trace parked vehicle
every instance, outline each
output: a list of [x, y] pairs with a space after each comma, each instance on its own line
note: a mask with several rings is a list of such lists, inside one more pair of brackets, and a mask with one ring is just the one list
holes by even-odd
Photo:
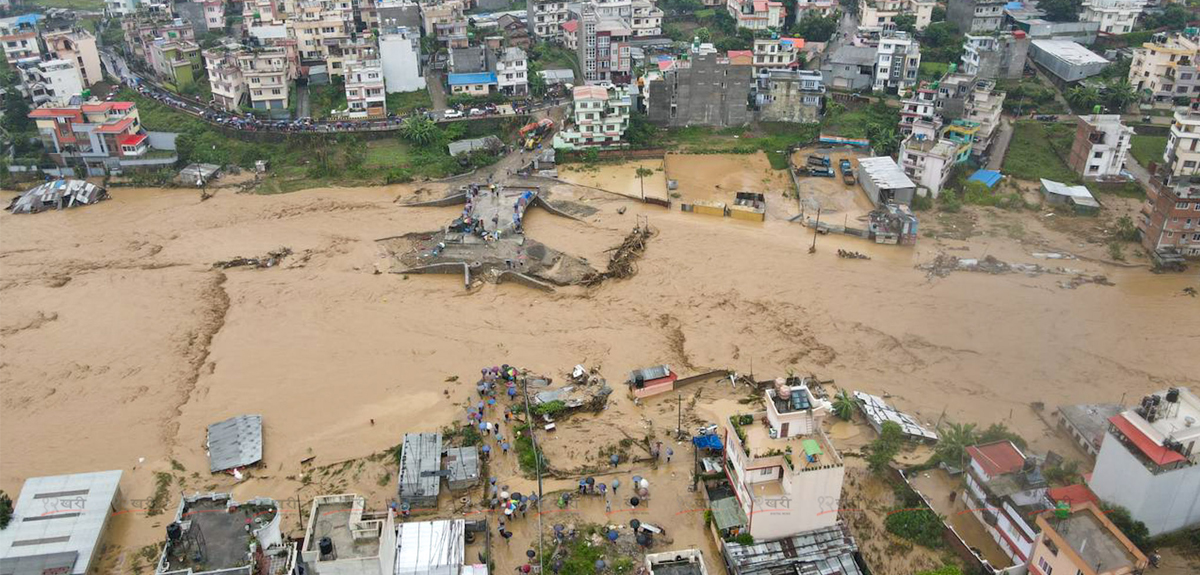
[[811, 155], [807, 157], [807, 164], [814, 166], [822, 166], [826, 167], [830, 166], [830, 160], [828, 156], [815, 155]]
[[834, 177], [834, 173], [829, 167], [803, 167], [797, 169], [797, 174], [801, 176], [818, 177]]
[[477, 116], [482, 116], [487, 113], [482, 109], [477, 108], [473, 108], [469, 110], [469, 115], [474, 117]]
[[843, 181], [846, 185], [854, 185], [856, 182], [851, 161], [848, 159], [843, 159], [839, 161], [839, 168], [841, 172]]
[[449, 119], [455, 119], [463, 117], [463, 113], [458, 110], [449, 109], [444, 112], [444, 118]]

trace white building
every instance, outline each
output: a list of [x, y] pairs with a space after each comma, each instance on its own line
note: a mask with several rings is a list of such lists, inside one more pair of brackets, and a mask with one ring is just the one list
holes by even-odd
[[967, 447], [966, 452], [970, 462], [964, 474], [967, 487], [964, 491], [964, 501], [973, 514], [980, 520], [988, 533], [1015, 564], [1025, 565], [1031, 555], [1037, 534], [1028, 517], [1052, 507], [1046, 496], [1047, 484], [1039, 470], [1027, 464], [1026, 456], [1010, 441], [1002, 440], [997, 442]]
[[634, 36], [657, 36], [662, 34], [662, 21], [664, 16], [664, 12], [648, 0], [635, 0], [631, 5], [631, 22]]
[[225, 5], [223, 0], [205, 0], [203, 3], [203, 10], [206, 28], [211, 32], [224, 30], [226, 22]]
[[1094, 22], [1099, 24], [1099, 33], [1106, 35], [1116, 35], [1129, 33], [1133, 31], [1138, 17], [1146, 5], [1146, 0], [1084, 0], [1079, 15], [1079, 22]]
[[117, 512], [122, 499], [119, 483], [123, 471], [108, 471], [26, 479], [15, 504], [10, 524], [0, 532], [0, 573], [53, 573], [59, 575], [82, 575], [93, 572], [98, 549], [110, 519]]
[[123, 16], [136, 12], [138, 7], [141, 2], [138, 0], [105, 0], [105, 11], [111, 16]]
[[37, 21], [41, 16], [37, 14], [28, 14], [26, 15], [0, 19], [0, 43], [3, 47], [6, 60], [10, 65], [15, 64], [18, 60], [40, 56], [41, 51], [38, 39]]
[[257, 110], [286, 110], [288, 106], [289, 89], [292, 78], [289, 74], [291, 69], [288, 63], [286, 50], [281, 47], [271, 47], [238, 53], [238, 65], [245, 80], [251, 107]]
[[226, 111], [237, 112], [246, 96], [247, 88], [241, 69], [238, 64], [238, 55], [241, 49], [236, 44], [209, 49], [202, 52], [214, 105]]
[[1170, 101], [1177, 97], [1195, 97], [1200, 95], [1200, 44], [1195, 37], [1182, 34], [1162, 35], [1154, 41], [1145, 43], [1134, 49], [1128, 80], [1138, 91], [1148, 95], [1155, 101]]
[[36, 65], [20, 68], [22, 78], [24, 86], [35, 105], [66, 106], [72, 97], [81, 95], [84, 87], [80, 74], [74, 63], [66, 60], [56, 59], [57, 60], [39, 61]]
[[917, 85], [921, 55], [918, 40], [903, 32], [896, 32], [883, 35], [876, 50], [873, 90], [877, 91], [900, 90], [907, 90]]
[[401, 27], [382, 29], [379, 38], [379, 51], [381, 58], [383, 74], [387, 93], [408, 92], [425, 89], [426, 81], [420, 69], [419, 38], [419, 31]]
[[563, 0], [527, 0], [527, 25], [532, 36], [538, 41], [549, 41], [562, 40], [562, 26], [568, 19], [567, 1]]
[[629, 123], [631, 100], [627, 88], [622, 86], [607, 88], [600, 86], [576, 86], [573, 91], [573, 126], [556, 134], [553, 141], [553, 148], [570, 149], [618, 145]]
[[1134, 129], [1121, 123], [1121, 115], [1111, 114], [1080, 116], [1075, 139], [1068, 160], [1068, 165], [1088, 179], [1094, 179], [1120, 176], [1134, 133]]
[[49, 53], [55, 54], [58, 58], [74, 62], [80, 74], [83, 83], [86, 88], [104, 79], [95, 36], [85, 29], [55, 31], [43, 34], [43, 40]]
[[776, 387], [765, 392], [766, 410], [749, 416], [734, 415], [727, 423], [724, 441], [727, 477], [749, 522], [748, 529], [755, 540], [770, 540], [837, 524], [837, 511], [844, 477], [844, 468], [841, 458], [821, 429], [822, 420], [831, 412], [830, 402], [814, 398], [805, 384], [793, 385], [777, 380]]
[[522, 49], [515, 47], [505, 48], [496, 64], [498, 87], [501, 93], [512, 95], [524, 95], [528, 94], [527, 58], [526, 54]]
[[391, 575], [396, 572], [397, 532], [392, 511], [369, 512], [365, 510], [365, 499], [357, 494], [317, 496], [313, 500], [300, 557], [313, 575]]
[[894, 29], [894, 20], [896, 16], [903, 14], [910, 14], [916, 17], [915, 26], [916, 30], [922, 30], [931, 23], [932, 10], [937, 3], [933, 0], [859, 0], [859, 29], [866, 31], [881, 31]]
[[913, 133], [903, 142], [900, 152], [900, 164], [908, 176], [921, 188], [934, 198], [938, 197], [942, 185], [946, 182], [955, 163], [957, 146], [952, 140], [932, 138], [923, 133]]
[[726, 8], [730, 16], [734, 18], [738, 27], [754, 30], [778, 29], [782, 27], [787, 13], [783, 3], [775, 0], [727, 0]]
[[1200, 436], [1200, 399], [1187, 388], [1172, 388], [1145, 397], [1138, 406], [1112, 417], [1088, 485], [1101, 499], [1127, 508], [1134, 519], [1144, 523], [1152, 536], [1200, 524], [1200, 450], [1196, 444]]
[[803, 38], [795, 38], [782, 37], [778, 38], [755, 38], [752, 48], [754, 75], [758, 76], [762, 70], [779, 69], [793, 69], [799, 66], [799, 59], [804, 50], [805, 42]]
[[347, 116], [353, 119], [381, 118], [386, 116], [386, 97], [384, 76], [380, 59], [372, 60], [350, 60], [345, 63], [345, 79], [344, 83], [348, 109]]

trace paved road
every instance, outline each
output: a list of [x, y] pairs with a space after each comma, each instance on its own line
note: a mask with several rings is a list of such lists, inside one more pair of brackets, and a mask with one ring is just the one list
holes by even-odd
[[442, 79], [442, 75], [434, 72], [431, 67], [427, 67], [425, 75], [427, 89], [429, 93], [433, 106], [434, 111], [440, 112], [448, 109], [447, 98], [443, 86]]
[[310, 93], [307, 85], [297, 85], [295, 92], [297, 115], [302, 118], [312, 118], [311, 107]]
[[990, 170], [1000, 171], [1000, 170], [1010, 142], [1013, 134], [1013, 128], [1008, 119], [1002, 117], [1000, 127], [990, 154], [986, 168]]

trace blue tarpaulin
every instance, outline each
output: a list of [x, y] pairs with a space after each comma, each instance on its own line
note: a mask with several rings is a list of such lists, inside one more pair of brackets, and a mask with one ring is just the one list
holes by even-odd
[[712, 449], [719, 450], [723, 448], [721, 440], [717, 435], [711, 434], [707, 434], [693, 437], [693, 443], [697, 448], [706, 449]]
[[1001, 174], [997, 171], [980, 169], [967, 179], [970, 181], [977, 181], [985, 184], [988, 188], [992, 188], [1001, 178]]

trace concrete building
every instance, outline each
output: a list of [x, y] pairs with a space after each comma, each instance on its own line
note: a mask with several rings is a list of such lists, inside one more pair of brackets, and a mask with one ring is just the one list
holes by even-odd
[[899, 155], [900, 163], [906, 175], [913, 179], [922, 192], [934, 198], [938, 197], [941, 188], [947, 180], [956, 162], [957, 145], [952, 140], [931, 138], [922, 133], [912, 133], [903, 141]]
[[434, 36], [439, 43], [451, 49], [468, 47], [470, 41], [467, 34], [468, 22], [465, 12], [467, 7], [466, 3], [460, 0], [442, 0], [437, 3], [421, 3], [421, 11], [425, 36]]
[[662, 24], [664, 12], [649, 0], [635, 0], [631, 5], [630, 21], [634, 37], [651, 36], [658, 36], [662, 34]]
[[839, 4], [836, 0], [797, 0], [794, 5], [796, 11], [795, 20], [798, 21], [808, 16], [813, 16], [826, 17], [831, 16], [838, 10]]
[[482, 97], [493, 93], [498, 87], [498, 80], [495, 72], [480, 72], [476, 73], [448, 74], [447, 81], [452, 95], [457, 96], [462, 95], [474, 97]]
[[783, 2], [775, 0], [727, 0], [726, 7], [729, 14], [736, 22], [737, 27], [755, 30], [779, 29], [783, 27], [787, 12]]
[[1070, 505], [1070, 509], [1061, 513], [1044, 513], [1037, 516], [1038, 537], [1028, 564], [1029, 573], [1036, 575], [1050, 575], [1054, 573], [1100, 575], [1128, 575], [1143, 572], [1149, 565], [1148, 559], [1106, 516], [1093, 502]]
[[345, 79], [344, 83], [347, 102], [347, 116], [352, 119], [373, 119], [386, 117], [386, 96], [384, 75], [381, 60], [350, 60], [345, 63]]
[[568, 21], [568, 14], [567, 3], [562, 0], [527, 0], [527, 25], [532, 36], [538, 41], [562, 41], [562, 25]]
[[1169, 248], [1174, 249], [1187, 256], [1200, 256], [1200, 171], [1200, 99], [1194, 99], [1189, 107], [1176, 109], [1162, 165], [1157, 170], [1150, 186], [1146, 188], [1147, 200], [1141, 209], [1138, 224], [1143, 246], [1150, 250]]
[[54, 54], [57, 58], [74, 62], [84, 86], [89, 87], [104, 79], [99, 56], [95, 36], [86, 30], [81, 29], [46, 32], [42, 37], [48, 52]]
[[968, 123], [975, 124], [977, 128], [972, 135], [972, 156], [979, 160], [987, 155], [996, 134], [1001, 125], [1001, 116], [1006, 93], [997, 91], [995, 82], [990, 80], [976, 79], [967, 93], [963, 103], [963, 113], [956, 119]]
[[84, 575], [95, 572], [96, 556], [111, 517], [115, 515], [123, 501], [119, 484], [122, 470], [31, 478], [25, 480], [15, 504], [9, 525], [0, 532], [0, 573], [51, 573], [62, 575]]
[[577, 41], [576, 54], [585, 81], [592, 82], [610, 82], [620, 84], [628, 84], [631, 80], [632, 63], [630, 39], [634, 32], [625, 19], [617, 16], [600, 14], [595, 5], [583, 4], [578, 15]]
[[[530, 49], [533, 44], [528, 28], [522, 20], [511, 14], [503, 14], [497, 21], [497, 26], [501, 33], [507, 45], [521, 48], [525, 50]], [[568, 49], [573, 50], [573, 47], [567, 46]]]
[[[722, 541], [721, 548], [727, 572], [731, 575], [766, 575], [782, 573], [792, 573], [808, 575], [863, 575], [868, 572], [855, 558], [858, 554], [858, 547], [845, 524], [840, 522], [830, 527], [817, 529], [770, 541], [757, 541], [751, 545], [742, 545], [734, 541]], [[656, 575], [708, 575], [705, 571], [685, 573], [660, 569]], [[657, 555], [674, 555], [680, 552], [668, 552]], [[647, 561], [653, 556], [647, 555]]]
[[283, 21], [285, 18], [285, 3], [278, 0], [244, 0], [242, 15], [246, 22], [261, 22], [266, 23], [278, 21]]
[[420, 4], [410, 0], [383, 0], [376, 3], [375, 8], [380, 30], [387, 30], [402, 28], [409, 30], [414, 39], [419, 40], [421, 31], [423, 27]]
[[105, 11], [109, 16], [118, 17], [135, 13], [140, 4], [139, 0], [105, 0]]
[[348, 2], [317, 0], [298, 2], [287, 14], [286, 23], [291, 37], [296, 41], [302, 68], [306, 71], [313, 66], [327, 66], [326, 61], [330, 54], [330, 48], [350, 39], [354, 28], [353, 13]]
[[1157, 35], [1154, 40], [1134, 49], [1129, 74], [1129, 83], [1152, 100], [1156, 102], [1166, 102], [1178, 97], [1200, 97], [1200, 71], [1197, 67], [1200, 54], [1200, 43], [1195, 36], [1181, 34], [1165, 35]]
[[774, 70], [796, 69], [800, 64], [800, 58], [804, 51], [805, 42], [803, 38], [755, 38], [753, 46], [753, 73], [757, 77], [765, 70]]
[[908, 90], [917, 84], [920, 64], [920, 50], [918, 40], [903, 32], [893, 32], [882, 35], [876, 50], [872, 89], [876, 91], [893, 91]]
[[681, 126], [698, 125], [722, 127], [745, 125], [753, 119], [748, 106], [753, 83], [752, 66], [732, 64], [728, 58], [716, 54], [695, 55], [688, 61], [678, 61], [674, 68], [664, 73], [662, 80], [652, 82], [648, 85], [649, 103], [648, 117], [651, 122], [661, 126]]
[[760, 111], [760, 119], [766, 121], [804, 123], [814, 123], [819, 122], [824, 110], [825, 89], [820, 71], [807, 70], [771, 69], [763, 71], [756, 93], [756, 102]]
[[210, 32], [221, 32], [225, 27], [225, 6], [221, 0], [194, 0], [185, 2], [175, 2], [173, 6], [174, 12], [193, 27], [197, 34], [204, 34]]
[[829, 88], [844, 90], [870, 90], [873, 82], [876, 53], [875, 48], [863, 46], [840, 45], [821, 67], [824, 82]]
[[1200, 435], [1200, 399], [1187, 388], [1171, 388], [1143, 398], [1138, 406], [1112, 417], [1088, 485], [1101, 499], [1127, 508], [1134, 519], [1144, 522], [1152, 536], [1194, 526], [1200, 522], [1200, 468], [1197, 464], [1200, 452], [1196, 445]]
[[237, 56], [237, 62], [246, 83], [250, 105], [254, 110], [273, 111], [286, 111], [288, 107], [290, 86], [294, 76], [294, 70], [289, 64], [287, 51], [283, 46], [242, 51]]
[[420, 62], [419, 30], [401, 27], [381, 28], [378, 39], [381, 64], [387, 93], [409, 92], [426, 89], [426, 81], [422, 73]]
[[[447, 487], [452, 491], [467, 489], [477, 486], [481, 482], [480, 471], [480, 463], [479, 450], [477, 446], [466, 446], [448, 448], [444, 454], [442, 466], [446, 475]], [[502, 148], [503, 144], [494, 136], [487, 136], [494, 142], [491, 149]], [[458, 155], [451, 150], [452, 157]], [[486, 144], [483, 149], [488, 149]]]
[[1056, 412], [1058, 427], [1064, 431], [1088, 454], [1094, 457], [1099, 453], [1108, 424], [1108, 420], [1123, 410], [1121, 406], [1114, 404], [1080, 404], [1074, 405], [1060, 406]]
[[1138, 17], [1144, 9], [1146, 4], [1145, 0], [1084, 0], [1079, 15], [1079, 21], [1095, 23], [1099, 25], [1098, 33], [1102, 35], [1118, 35], [1133, 32]]
[[552, 146], [557, 149], [576, 149], [580, 148], [614, 146], [619, 144], [629, 124], [631, 109], [631, 99], [625, 87], [617, 86], [610, 88], [599, 86], [576, 86], [573, 91], [573, 126], [565, 128], [555, 135]]
[[1101, 179], [1120, 176], [1127, 155], [1130, 148], [1134, 129], [1123, 124], [1120, 115], [1093, 114], [1079, 117], [1076, 134], [1067, 162], [1070, 167], [1087, 179]]
[[423, 509], [436, 508], [438, 495], [440, 491], [440, 470], [442, 447], [442, 437], [440, 433], [406, 433], [402, 442], [398, 487], [400, 504], [406, 505], [411, 509]]
[[1103, 68], [1109, 64], [1107, 60], [1075, 42], [1066, 40], [1056, 40], [1034, 39], [1031, 44], [1030, 53], [1032, 59], [1064, 83], [1075, 82], [1098, 74]]
[[389, 575], [396, 573], [397, 533], [393, 512], [389, 509], [376, 512], [366, 510], [364, 497], [352, 494], [318, 496], [313, 499], [301, 551], [301, 559], [306, 567], [306, 572], [316, 575]]
[[147, 60], [163, 82], [177, 90], [181, 90], [195, 83], [203, 73], [204, 65], [199, 45], [191, 40], [171, 40], [159, 38], [147, 44]]
[[41, 14], [27, 14], [23, 15], [0, 19], [0, 43], [3, 47], [6, 61], [9, 65], [15, 65], [17, 61], [28, 58], [41, 56], [41, 49], [38, 39], [38, 31], [37, 24]]
[[916, 30], [922, 30], [931, 23], [932, 11], [936, 4], [934, 0], [858, 0], [859, 12], [859, 30], [878, 32], [878, 31], [893, 30], [895, 17], [902, 14], [910, 14], [916, 16], [915, 26]]
[[236, 501], [228, 494], [209, 493], [182, 497], [173, 522], [167, 526], [167, 540], [163, 548], [155, 571], [155, 575], [249, 575], [255, 573], [290, 573], [295, 567], [297, 558], [295, 545], [284, 540], [281, 532], [282, 514], [276, 501], [268, 498], [258, 498], [243, 502]]
[[877, 157], [863, 158], [859, 160], [858, 179], [860, 184], [874, 205], [878, 207], [889, 203], [893, 203], [910, 206], [915, 192], [916, 185], [891, 157]]
[[85, 88], [75, 62], [59, 59], [40, 61], [32, 58], [25, 61], [19, 62], [17, 67], [23, 90], [35, 106], [49, 105], [54, 106], [68, 106], [73, 97], [80, 96]]
[[900, 134], [906, 137], [913, 134], [922, 135], [924, 140], [936, 140], [943, 123], [938, 96], [938, 90], [935, 85], [927, 82], [921, 82], [912, 92], [909, 97], [901, 101], [900, 118], [898, 129]]
[[963, 34], [974, 34], [998, 31], [1004, 18], [1004, 7], [1006, 3], [1004, 0], [949, 0], [946, 12], [946, 20], [954, 24]]
[[967, 488], [963, 492], [964, 502], [1003, 551], [1017, 564], [1022, 565], [1028, 562], [1037, 534], [1032, 527], [1035, 515], [1050, 507], [1046, 494], [1047, 484], [1036, 461], [1028, 458], [1010, 441], [1001, 441], [969, 447], [966, 450], [969, 461], [964, 474]]
[[147, 135], [140, 122], [136, 105], [132, 102], [89, 102], [78, 106], [44, 107], [32, 111], [29, 115], [35, 122], [45, 149], [58, 166], [73, 166], [75, 161], [81, 161], [90, 166], [102, 165], [106, 159], [133, 158], [144, 155], [148, 149]]
[[1052, 22], [1043, 18], [1044, 13], [1036, 8], [1036, 4], [1032, 2], [1018, 3], [1012, 2], [1005, 5], [1005, 20], [1002, 26], [1010, 29], [1014, 28], [1025, 31], [1031, 39], [1048, 39], [1072, 41], [1085, 45], [1091, 45], [1096, 41], [1099, 24], [1094, 22], [1079, 21], [1071, 22]]
[[832, 527], [838, 523], [837, 514], [821, 512], [838, 509], [845, 469], [840, 456], [821, 429], [821, 424], [831, 411], [830, 402], [815, 398], [804, 383], [792, 384], [781, 381], [763, 393], [767, 410], [749, 415], [734, 415], [725, 423], [724, 452], [726, 476], [748, 521], [747, 531], [758, 541], [784, 538], [812, 530]]
[[501, 93], [509, 95], [522, 96], [528, 94], [528, 63], [525, 51], [515, 46], [504, 49], [497, 61], [497, 72], [498, 87]]
[[[403, 575], [488, 575], [488, 565], [468, 563], [466, 559], [466, 539], [468, 530], [478, 535], [481, 526], [485, 531], [487, 526], [473, 525], [474, 529], [468, 528], [468, 523], [462, 519], [400, 522], [396, 539], [395, 563], [394, 571], [389, 567], [386, 574]], [[372, 572], [364, 570], [351, 572], [367, 574]]]
[[961, 71], [966, 74], [989, 80], [1002, 79], [1018, 79], [1022, 77], [1030, 44], [1030, 40], [1025, 32], [1019, 30], [1012, 32], [1002, 32], [986, 35], [964, 35], [964, 50], [961, 60]]

